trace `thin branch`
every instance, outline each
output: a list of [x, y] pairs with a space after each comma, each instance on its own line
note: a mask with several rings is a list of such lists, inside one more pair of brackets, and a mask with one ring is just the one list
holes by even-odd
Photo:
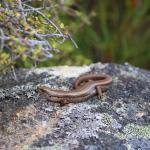
[[22, 10], [14, 8], [13, 10], [12, 8], [8, 10], [9, 9], [4, 8], [6, 9], [3, 8], [0, 8], [0, 12], [5, 12], [3, 11], [11, 12], [15, 11], [16, 12], [32, 12], [36, 10], [38, 10], [39, 11], [44, 9], [42, 6], [41, 8], [37, 8], [29, 9], [22, 9]]
[[[60, 34], [54, 33], [48, 34], [44, 34], [36, 33], [36, 35], [41, 36], [39, 37], [50, 38], [61, 38], [62, 37], [66, 39], [70, 39], [70, 36], [68, 35]], [[16, 30], [25, 34], [31, 34], [30, 32], [19, 29]], [[35, 35], [35, 34], [34, 32], [33, 35]]]
[[74, 44], [75, 48], [78, 48], [78, 46], [71, 36], [69, 36], [69, 38], [72, 42]]
[[24, 21], [25, 22], [26, 22], [26, 18], [24, 13], [22, 4], [21, 0], [17, 0], [18, 2], [18, 9], [21, 10], [21, 15]]
[[16, 75], [14, 66], [11, 66], [13, 77], [14, 75], [14, 79], [17, 83], [19, 81], [17, 75]]
[[[37, 10], [34, 11], [36, 12], [42, 16], [46, 21], [56, 28], [56, 29], [59, 33], [63, 34], [59, 28], [55, 25], [53, 21], [52, 21], [41, 12]], [[34, 8], [26, 4], [23, 4], [26, 6], [32, 9], [34, 9]]]
[[4, 46], [4, 33], [2, 29], [0, 27], [0, 31], [1, 35], [0, 37], [1, 41], [0, 46], [0, 51], [2, 51]]
[[11, 40], [15, 40], [13, 41], [18, 42], [22, 44], [23, 45], [27, 45], [31, 47], [33, 47], [37, 45], [41, 45], [45, 46], [49, 44], [45, 41], [34, 40], [28, 39], [29, 40], [22, 38], [12, 38], [7, 36], [3, 36], [3, 40], [7, 40], [5, 41]]

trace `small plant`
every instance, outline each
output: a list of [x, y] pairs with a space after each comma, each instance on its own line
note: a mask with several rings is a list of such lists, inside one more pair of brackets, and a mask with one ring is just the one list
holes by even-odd
[[52, 52], [57, 50], [58, 45], [63, 43], [67, 38], [72, 40], [69, 34], [62, 31], [64, 27], [63, 23], [61, 23], [59, 19], [54, 19], [57, 18], [54, 8], [58, 6], [48, 0], [36, 0], [38, 1], [30, 0], [0, 0], [0, 70], [5, 70], [6, 67], [15, 65], [16, 66], [29, 67], [33, 64], [35, 64], [38, 62], [43, 61], [53, 56]]

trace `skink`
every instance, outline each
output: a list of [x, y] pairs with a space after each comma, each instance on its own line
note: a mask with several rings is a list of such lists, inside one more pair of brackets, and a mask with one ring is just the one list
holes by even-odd
[[74, 87], [75, 89], [69, 91], [59, 90], [55, 90], [46, 86], [42, 85], [37, 87], [38, 91], [42, 94], [49, 100], [53, 102], [56, 102], [62, 104], [60, 105], [64, 105], [70, 103], [75, 103], [84, 101], [90, 97], [95, 95], [97, 94], [100, 98], [102, 95], [102, 87], [107, 85], [111, 83], [112, 82], [112, 78], [108, 75], [96, 74], [90, 74], [86, 75], [82, 75], [81, 77], [77, 78], [74, 84]]
[[104, 74], [88, 74], [86, 75], [82, 75], [75, 80], [74, 87], [76, 89], [80, 86], [86, 82], [93, 81], [101, 82], [101, 86], [104, 87], [102, 86], [106, 87], [105, 86], [110, 84], [112, 82], [112, 78], [108, 75]]

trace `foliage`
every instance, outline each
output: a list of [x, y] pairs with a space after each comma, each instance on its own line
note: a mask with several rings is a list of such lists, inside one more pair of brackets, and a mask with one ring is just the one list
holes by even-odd
[[57, 45], [61, 44], [67, 39], [71, 39], [68, 33], [63, 32], [64, 25], [57, 19], [54, 20], [55, 17], [57, 17], [55, 11], [55, 4], [47, 0], [40, 0], [36, 1], [28, 0], [0, 0], [0, 71], [7, 66], [15, 65], [16, 66], [28, 67], [40, 61], [46, 60], [52, 56], [52, 51], [57, 51]]
[[53, 58], [53, 64], [57, 64], [58, 60], [62, 60], [59, 64], [62, 62], [62, 64], [68, 64], [68, 59], [70, 65], [80, 65], [84, 63], [97, 62], [97, 61], [121, 63], [128, 62], [134, 65], [147, 68], [150, 68], [150, 13], [150, 0], [128, 0], [124, 1], [120, 0], [111, 0], [113, 1], [105, 0], [86, 0], [86, 2], [81, 0], [68, 0], [64, 1], [61, 1], [59, 10], [63, 10], [64, 13], [59, 13], [60, 17], [67, 26], [70, 31], [73, 35], [79, 49], [75, 50], [71, 45], [68, 49], [68, 44], [61, 45], [64, 50], [64, 54], [57, 56]]
[[[84, 1], [80, 0], [58, 0], [56, 4], [51, 0], [0, 0], [0, 50], [0, 67], [4, 67], [9, 64], [12, 64], [19, 67], [29, 67], [33, 64], [37, 64], [37, 62], [42, 62], [37, 66], [70, 65], [78, 65], [87, 64], [100, 61], [103, 62], [110, 62], [121, 63], [128, 62], [139, 67], [150, 68], [150, 4], [149, 0], [128, 0], [124, 1], [120, 0], [94, 0], [92, 1], [88, 0]], [[69, 36], [68, 29], [72, 34], [79, 48], [75, 49], [76, 45], [73, 40], [74, 45], [70, 42], [64, 40], [72, 38]], [[52, 52], [55, 53], [57, 49], [63, 50], [53, 56], [52, 58]]]

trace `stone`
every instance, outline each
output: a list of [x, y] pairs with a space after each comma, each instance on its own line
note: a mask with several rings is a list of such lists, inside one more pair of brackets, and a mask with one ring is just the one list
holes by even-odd
[[[0, 76], [0, 149], [5, 150], [133, 150], [135, 149], [146, 150], [150, 149], [150, 75], [150, 71], [131, 66], [127, 63], [121, 65], [96, 63], [88, 66], [75, 67], [64, 66], [49, 68], [25, 69], [18, 69], [15, 71], [17, 78], [14, 77], [12, 72]], [[87, 72], [94, 73], [105, 73], [111, 75], [113, 79], [113, 83], [108, 87], [106, 92], [100, 100], [95, 96], [84, 102], [78, 103], [71, 103], [62, 107], [59, 104], [48, 101], [36, 91], [38, 85], [43, 85], [43, 84], [55, 89], [72, 90], [74, 81], [78, 76]]]

